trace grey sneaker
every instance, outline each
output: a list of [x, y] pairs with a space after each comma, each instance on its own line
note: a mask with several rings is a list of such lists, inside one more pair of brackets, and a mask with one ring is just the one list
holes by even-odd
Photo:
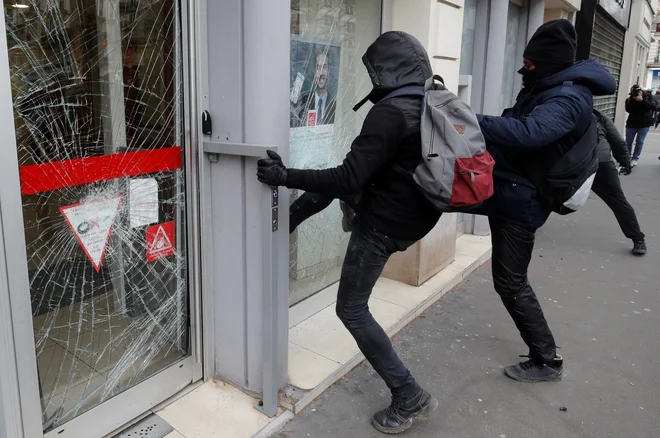
[[[531, 360], [531, 359], [505, 368], [504, 373], [509, 377], [519, 382], [530, 383], [550, 381], [560, 381], [563, 375], [563, 358], [558, 355], [551, 364], [538, 364]], [[520, 356], [524, 358], [529, 356]]]
[[429, 393], [422, 389], [419, 394], [407, 400], [402, 398], [393, 396], [392, 401], [389, 407], [376, 413], [372, 419], [372, 424], [375, 429], [382, 433], [389, 434], [398, 434], [404, 432], [412, 426], [413, 422], [426, 419], [430, 413], [434, 411], [438, 406], [438, 400]]
[[633, 255], [641, 256], [645, 255], [647, 252], [647, 248], [644, 240], [640, 240], [642, 241], [634, 241], [634, 246], [632, 250]]

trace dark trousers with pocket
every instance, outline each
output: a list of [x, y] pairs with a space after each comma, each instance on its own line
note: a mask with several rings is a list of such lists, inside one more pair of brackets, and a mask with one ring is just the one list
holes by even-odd
[[618, 173], [614, 162], [600, 162], [592, 187], [592, 191], [604, 201], [614, 214], [618, 222], [621, 229], [626, 237], [634, 241], [641, 241], [645, 239], [645, 235], [642, 232], [634, 210], [627, 200], [622, 189]]
[[537, 363], [550, 363], [556, 356], [556, 346], [554, 338], [546, 320], [538, 300], [528, 280], [528, 270], [534, 247], [536, 229], [514, 223], [499, 218], [489, 217], [491, 231], [492, 245], [492, 274], [495, 289], [513, 320], [529, 350], [530, 358]]
[[360, 350], [394, 395], [406, 398], [415, 395], [420, 389], [414, 378], [395, 352], [391, 341], [388, 335], [373, 317], [369, 310], [368, 302], [374, 287], [383, 270], [386, 263], [393, 253], [407, 249], [413, 242], [391, 238], [375, 230], [358, 219], [353, 230], [344, 261], [340, 280], [336, 308], [337, 315], [354, 338]]

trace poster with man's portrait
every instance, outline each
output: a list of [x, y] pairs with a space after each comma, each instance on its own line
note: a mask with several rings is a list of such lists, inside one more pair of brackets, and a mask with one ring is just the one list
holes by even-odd
[[332, 125], [335, 119], [336, 105], [339, 78], [340, 42], [309, 40], [297, 37], [292, 37], [291, 46], [291, 62], [290, 79], [291, 91], [290, 96], [291, 118], [291, 127], [310, 127], [326, 125]]
[[309, 39], [294, 36], [291, 41], [290, 98], [290, 158], [293, 166], [304, 168], [323, 168], [335, 165], [337, 160], [332, 148], [339, 84], [340, 60], [340, 43]]

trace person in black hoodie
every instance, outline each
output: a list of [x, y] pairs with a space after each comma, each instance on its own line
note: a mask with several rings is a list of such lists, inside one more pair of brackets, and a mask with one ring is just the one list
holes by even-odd
[[[636, 166], [641, 155], [645, 139], [653, 123], [653, 116], [654, 106], [652, 98], [650, 94], [645, 92], [639, 85], [633, 85], [630, 92], [630, 97], [625, 100], [625, 108], [629, 115], [626, 125], [626, 139], [628, 150], [632, 158], [632, 167]], [[633, 143], [635, 143], [635, 148], [633, 153]]]
[[528, 280], [528, 268], [532, 257], [536, 230], [545, 223], [552, 210], [541, 198], [534, 182], [548, 173], [552, 167], [587, 131], [593, 119], [593, 95], [612, 95], [616, 90], [616, 81], [596, 60], [575, 63], [577, 35], [573, 26], [568, 20], [556, 20], [543, 24], [531, 38], [524, 52], [523, 67], [519, 72], [523, 77], [523, 87], [513, 108], [505, 110], [501, 117], [479, 115], [480, 126], [488, 148], [496, 163], [494, 173], [495, 193], [476, 213], [489, 215], [492, 243], [492, 271], [494, 287], [528, 347], [528, 360], [505, 368], [505, 375], [522, 382], [534, 382], [560, 380], [563, 372], [563, 358], [557, 354], [556, 343], [537, 298]]
[[373, 415], [372, 425], [383, 433], [399, 433], [409, 428], [416, 419], [423, 418], [437, 407], [438, 401], [419, 385], [397, 355], [387, 334], [369, 312], [368, 302], [373, 288], [392, 253], [404, 250], [427, 234], [436, 224], [441, 215], [425, 199], [412, 179], [394, 169], [393, 164], [411, 172], [421, 160], [421, 139], [420, 128], [422, 96], [401, 96], [384, 99], [392, 91], [411, 85], [422, 86], [433, 74], [427, 53], [419, 41], [404, 32], [387, 32], [380, 36], [366, 51], [363, 60], [373, 84], [373, 90], [361, 104], [369, 100], [375, 104], [366, 116], [360, 133], [340, 167], [320, 170], [307, 170], [286, 168], [277, 154], [269, 150], [269, 158], [258, 161], [258, 181], [271, 186], [282, 186], [306, 191], [298, 205], [305, 218], [322, 209], [335, 198], [345, 201], [358, 212], [342, 268], [336, 307], [337, 315], [356, 340], [359, 348], [393, 393], [391, 406]]
[[608, 206], [614, 214], [625, 236], [633, 241], [632, 254], [639, 256], [644, 256], [647, 252], [644, 234], [641, 230], [634, 209], [627, 200], [621, 186], [616, 166], [612, 160], [612, 154], [621, 165], [621, 174], [626, 175], [630, 174], [632, 166], [630, 156], [625, 141], [611, 120], [605, 115], [594, 109], [594, 114], [598, 122], [598, 148], [599, 166], [591, 190], [598, 195]]

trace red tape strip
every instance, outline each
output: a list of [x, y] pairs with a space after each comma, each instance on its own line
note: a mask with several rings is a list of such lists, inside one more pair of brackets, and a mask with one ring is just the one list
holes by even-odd
[[19, 168], [22, 195], [27, 195], [50, 191], [68, 187], [125, 177], [130, 177], [174, 170], [181, 168], [181, 150], [179, 146], [143, 151], [122, 153], [61, 161], [43, 164], [24, 166]]

